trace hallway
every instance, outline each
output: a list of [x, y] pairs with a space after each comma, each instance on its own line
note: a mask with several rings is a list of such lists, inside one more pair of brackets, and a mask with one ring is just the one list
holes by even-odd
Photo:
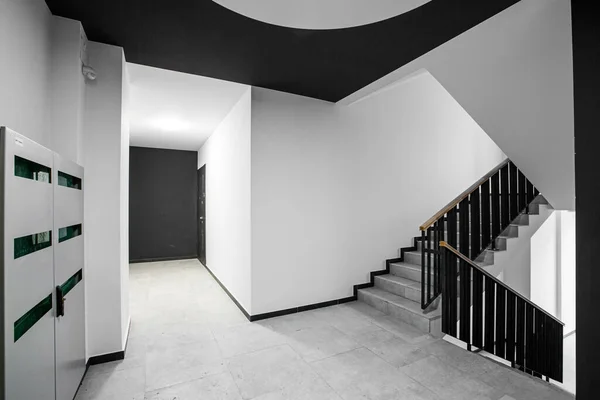
[[362, 303], [352, 303], [251, 323], [243, 315], [202, 265], [195, 260], [130, 265], [131, 330], [125, 360], [90, 367], [77, 396], [77, 400], [226, 400], [249, 399], [266, 400], [289, 399], [299, 400], [412, 399], [488, 399], [493, 400], [566, 399], [573, 398], [540, 380], [532, 379], [477, 355], [466, 352], [442, 340], [436, 340], [386, 316]]

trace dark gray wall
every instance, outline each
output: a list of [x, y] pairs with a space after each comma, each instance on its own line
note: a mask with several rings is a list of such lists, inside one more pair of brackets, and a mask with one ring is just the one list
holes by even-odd
[[197, 152], [136, 147], [130, 147], [129, 240], [130, 261], [156, 260], [195, 257], [197, 253]]
[[598, 22], [597, 4], [591, 1], [573, 0], [572, 4], [575, 119], [575, 170], [576, 204], [576, 387], [578, 400], [598, 399], [598, 360], [600, 356], [600, 320], [598, 316], [600, 304], [600, 260], [598, 250], [600, 239], [600, 167], [598, 161], [598, 154], [600, 147], [600, 136], [598, 132], [598, 115], [600, 108], [600, 26]]

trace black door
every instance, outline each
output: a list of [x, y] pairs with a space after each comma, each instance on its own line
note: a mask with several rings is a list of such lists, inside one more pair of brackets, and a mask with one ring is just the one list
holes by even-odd
[[198, 258], [203, 265], [206, 265], [206, 209], [205, 209], [206, 198], [205, 171], [206, 167], [204, 164], [198, 171], [198, 219]]

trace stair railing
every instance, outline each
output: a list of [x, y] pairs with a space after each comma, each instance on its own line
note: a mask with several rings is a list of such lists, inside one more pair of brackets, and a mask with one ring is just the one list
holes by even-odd
[[474, 346], [510, 362], [513, 367], [540, 378], [553, 379], [562, 383], [563, 377], [563, 323], [526, 298], [521, 295], [487, 272], [446, 242], [440, 242], [442, 269], [441, 289], [443, 293], [442, 310], [442, 332], [467, 343], [468, 349]]
[[482, 254], [510, 224], [537, 196], [539, 192], [517, 167], [510, 160], [506, 159], [420, 226], [422, 232], [421, 243], [422, 270], [421, 289], [421, 305], [423, 309], [428, 308], [442, 292], [440, 241], [444, 241], [455, 247], [470, 260], [474, 260]]

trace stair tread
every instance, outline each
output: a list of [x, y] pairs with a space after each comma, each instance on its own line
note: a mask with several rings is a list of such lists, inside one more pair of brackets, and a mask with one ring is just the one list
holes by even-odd
[[376, 277], [376, 279], [380, 279], [390, 281], [407, 287], [411, 287], [415, 288], [420, 289], [421, 285], [421, 283], [420, 282], [401, 277], [390, 274], [385, 274], [387, 275], [381, 275]]
[[430, 320], [433, 320], [441, 317], [441, 307], [428, 313], [424, 313], [422, 309], [420, 304], [416, 302], [375, 287], [371, 287], [373, 288], [362, 289], [360, 290], [364, 292], [379, 298], [384, 301], [388, 302], [412, 312]]

